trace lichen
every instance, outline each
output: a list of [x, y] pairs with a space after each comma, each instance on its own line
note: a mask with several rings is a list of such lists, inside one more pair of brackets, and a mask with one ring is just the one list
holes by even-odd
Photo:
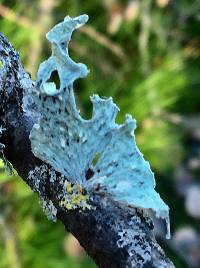
[[[101, 192], [110, 194], [114, 200], [136, 207], [146, 210], [150, 209], [155, 212], [156, 216], [166, 220], [168, 228], [168, 238], [169, 236], [169, 217], [168, 219], [169, 208], [163, 201], [155, 190], [155, 181], [153, 172], [151, 171], [149, 163], [145, 161], [135, 142], [134, 131], [136, 127], [136, 121], [128, 114], [124, 124], [119, 125], [114, 121], [119, 109], [113, 102], [112, 98], [103, 99], [96, 95], [90, 98], [93, 104], [93, 111], [92, 118], [88, 120], [82, 118], [79, 111], [76, 107], [75, 99], [73, 91], [73, 82], [77, 79], [86, 76], [88, 72], [87, 68], [84, 64], [76, 63], [69, 57], [68, 46], [73, 31], [77, 28], [85, 24], [88, 19], [88, 15], [83, 15], [73, 19], [67, 16], [64, 21], [55, 26], [47, 35], [47, 39], [52, 43], [52, 54], [49, 59], [42, 63], [39, 68], [35, 88], [33, 92], [25, 93], [25, 99], [28, 96], [33, 99], [40, 113], [40, 117], [37, 123], [34, 125], [30, 135], [32, 150], [35, 156], [52, 166], [55, 170], [65, 176], [73, 189], [81, 187], [91, 194], [97, 189]], [[56, 69], [60, 79], [60, 88], [56, 88], [56, 85], [50, 80], [51, 74]], [[67, 209], [71, 208], [68, 201], [71, 200], [70, 194], [66, 192], [66, 198], [59, 204]], [[92, 170], [92, 175], [90, 179], [87, 178], [88, 170]], [[76, 200], [77, 203], [81, 202]]]
[[37, 167], [36, 165], [35, 169], [30, 171], [28, 177], [28, 181], [30, 181], [33, 191], [37, 193], [39, 195], [40, 199], [40, 203], [44, 212], [49, 220], [56, 221], [57, 219], [56, 217], [57, 213], [57, 209], [54, 205], [52, 201], [47, 197], [46, 192], [46, 184], [47, 180], [49, 180], [53, 181], [55, 178], [55, 174], [46, 164]]
[[87, 209], [91, 209], [91, 205], [89, 203], [89, 197], [86, 193], [83, 187], [79, 184], [74, 184], [74, 185], [70, 182], [65, 180], [64, 187], [61, 197], [63, 198], [59, 198], [62, 200], [59, 203], [60, 206], [65, 208], [68, 210], [72, 210], [81, 208], [83, 210]]
[[[79, 209], [83, 210], [87, 209], [91, 209], [89, 197], [81, 185], [76, 184], [72, 184], [72, 183], [68, 181], [66, 177], [60, 174], [55, 172], [55, 170], [47, 165], [44, 164], [39, 166], [35, 167], [35, 169], [30, 171], [29, 174], [28, 179], [31, 184], [33, 191], [37, 193], [40, 199], [40, 203], [44, 212], [49, 220], [56, 221], [57, 210], [58, 207], [70, 210]], [[51, 192], [58, 202], [57, 207], [53, 204], [52, 200], [48, 196], [48, 187], [51, 187]]]
[[[135, 267], [135, 256], [137, 256], [137, 266], [139, 267], [143, 267], [143, 265], [150, 261], [152, 253], [151, 252], [151, 247], [149, 243], [146, 239], [146, 233], [142, 232], [140, 227], [141, 225], [141, 220], [138, 216], [133, 216], [130, 221], [129, 224], [130, 228], [124, 228], [124, 225], [122, 224], [117, 227], [119, 230], [118, 234], [119, 238], [117, 241], [117, 244], [119, 248], [127, 248], [128, 256], [128, 262], [127, 267]], [[134, 228], [133, 230], [133, 226], [134, 224]]]
[[[13, 169], [12, 165], [6, 158], [4, 154], [4, 150], [5, 146], [4, 144], [0, 143], [0, 158], [3, 162], [4, 163], [5, 171], [10, 175], [14, 174], [13, 173]], [[3, 131], [7, 130], [1, 126], [0, 127], [0, 138], [1, 138]]]
[[45, 199], [41, 198], [40, 199], [40, 203], [44, 212], [48, 219], [53, 221], [56, 222], [57, 220], [57, 209], [54, 205], [52, 201], [46, 198]]
[[[122, 213], [118, 211], [118, 208], [110, 209], [107, 201], [103, 205], [108, 212], [108, 214], [104, 215], [106, 222], [107, 229], [111, 229], [112, 233], [116, 234], [111, 243], [114, 242], [117, 247], [116, 254], [120, 254], [120, 252], [125, 252], [126, 261], [124, 265], [119, 267], [124, 267], [130, 268], [134, 267], [137, 268], [148, 267], [152, 267], [152, 262], [154, 251], [155, 244], [151, 237], [153, 234], [153, 230], [154, 226], [152, 220], [148, 217], [146, 215], [142, 215], [142, 211], [138, 208], [132, 209], [127, 209], [127, 207], [124, 208]], [[97, 217], [97, 222], [103, 221], [100, 214], [98, 219]]]
[[[43, 62], [40, 66], [38, 72], [37, 78], [37, 82], [41, 85], [40, 90], [45, 94], [52, 96], [59, 93], [63, 88], [71, 85], [77, 78], [84, 77], [87, 75], [88, 71], [87, 67], [83, 64], [79, 63], [75, 63], [70, 57], [66, 48], [68, 45], [72, 34], [74, 30], [80, 27], [88, 21], [88, 15], [83, 15], [73, 19], [67, 16], [62, 23], [57, 24], [53, 29], [48, 32], [46, 36], [48, 40], [52, 43], [52, 54], [49, 59]], [[51, 82], [47, 82], [51, 75], [54, 70], [58, 71], [60, 79], [60, 89], [57, 89], [55, 83]]]

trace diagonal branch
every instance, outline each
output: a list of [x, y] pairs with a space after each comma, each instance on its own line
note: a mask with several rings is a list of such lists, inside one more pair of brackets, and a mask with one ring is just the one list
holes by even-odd
[[[43, 170], [43, 179], [38, 187], [41, 187], [45, 197], [53, 203], [57, 210], [57, 218], [64, 224], [65, 228], [73, 234], [99, 267], [108, 268], [143, 267], [175, 267], [166, 256], [154, 238], [152, 221], [141, 211], [127, 205], [123, 205], [115, 201], [108, 195], [94, 192], [92, 198], [92, 205], [97, 209], [85, 210], [66, 210], [59, 206], [58, 201], [59, 185], [58, 181], [62, 175], [55, 171], [33, 155], [30, 142], [29, 135], [35, 120], [34, 115], [30, 116], [25, 115], [22, 108], [22, 100], [24, 91], [33, 87], [33, 82], [20, 63], [18, 54], [5, 37], [1, 33], [0, 38], [0, 57], [4, 65], [0, 70], [0, 123], [6, 129], [3, 133], [0, 142], [5, 144], [4, 155], [18, 172], [22, 179], [34, 190], [35, 183], [34, 176], [29, 177], [29, 172], [35, 170]], [[46, 179], [53, 171], [55, 174], [55, 180], [51, 183]]]

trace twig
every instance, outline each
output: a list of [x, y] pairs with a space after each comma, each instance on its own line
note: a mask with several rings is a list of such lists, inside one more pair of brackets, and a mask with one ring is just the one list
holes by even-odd
[[85, 27], [80, 28], [80, 32], [84, 33], [94, 40], [95, 41], [109, 50], [118, 57], [122, 60], [125, 61], [127, 57], [125, 53], [121, 47], [107, 38], [106, 36], [96, 30], [92, 27], [88, 26], [83, 26]]

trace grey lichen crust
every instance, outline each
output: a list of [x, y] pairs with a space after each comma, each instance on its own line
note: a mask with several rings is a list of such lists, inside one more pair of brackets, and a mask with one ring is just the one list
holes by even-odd
[[[3, 149], [4, 151], [5, 145], [1, 143], [0, 144], [0, 158], [3, 162], [5, 167], [5, 171], [10, 175], [14, 174], [13, 173], [13, 169], [11, 164], [6, 158], [4, 155]], [[5, 127], [4, 129], [1, 125], [0, 128], [0, 139], [3, 133], [4, 130], [5, 132]]]
[[[61, 180], [61, 184], [66, 185], [62, 188], [74, 191], [70, 187], [74, 188], [75, 193], [80, 187], [90, 195], [96, 190], [111, 195], [114, 200], [145, 210], [151, 210], [155, 212], [156, 216], [166, 220], [168, 232], [167, 235], [169, 238], [169, 221], [168, 217], [169, 209], [155, 190], [155, 179], [148, 162], [144, 160], [143, 156], [136, 145], [134, 133], [136, 126], [135, 120], [128, 114], [123, 125], [118, 125], [115, 121], [119, 108], [113, 103], [112, 98], [103, 99], [96, 95], [90, 98], [93, 104], [93, 112], [91, 120], [86, 120], [82, 118], [76, 106], [73, 90], [73, 83], [76, 79], [86, 76], [88, 72], [87, 68], [84, 64], [76, 63], [69, 57], [68, 50], [68, 45], [73, 31], [87, 22], [89, 16], [83, 15], [73, 19], [67, 16], [64, 21], [55, 26], [47, 35], [47, 39], [52, 43], [52, 54], [50, 58], [41, 64], [38, 72], [36, 84], [34, 92], [28, 92], [24, 98], [24, 110], [30, 110], [30, 99], [37, 105], [40, 112], [40, 118], [31, 131], [30, 137], [33, 153], [37, 157], [53, 167], [56, 171], [61, 173], [67, 180]], [[68, 192], [66, 191], [64, 195], [64, 200], [58, 204], [66, 209], [81, 208], [90, 208], [88, 196], [82, 204], [79, 199], [77, 206], [73, 207], [73, 202], [69, 202]], [[60, 80], [60, 88], [57, 89], [53, 82], [47, 82], [51, 75], [51, 73], [57, 69]], [[89, 170], [91, 174], [89, 181], [87, 175]], [[78, 199], [82, 194], [82, 189], [78, 194]], [[128, 236], [129, 230], [123, 235]], [[120, 244], [120, 238], [118, 242]]]
[[[4, 144], [0, 143], [0, 158], [3, 159], [3, 154]], [[2, 135], [2, 134], [5, 129], [1, 126], [0, 127], [0, 139]]]
[[39, 195], [40, 199], [40, 203], [42, 207], [44, 212], [49, 220], [56, 221], [57, 219], [57, 209], [56, 207], [47, 195], [48, 187], [52, 187], [50, 191], [56, 201], [58, 206], [65, 209], [69, 210], [76, 209], [81, 209], [83, 210], [92, 208], [89, 204], [89, 197], [81, 185], [77, 184], [72, 184], [64, 175], [56, 173], [54, 169], [45, 164], [35, 167], [35, 169], [29, 172], [29, 176], [28, 179], [31, 184], [33, 191]]
[[38, 194], [40, 198], [40, 202], [44, 212], [49, 220], [56, 221], [57, 219], [56, 214], [57, 216], [57, 210], [53, 203], [46, 195], [46, 184], [49, 178], [50, 178], [51, 182], [53, 182], [56, 177], [55, 171], [51, 169], [46, 165], [42, 165], [38, 167], [37, 167], [33, 170], [29, 172], [29, 175], [28, 180], [30, 180], [33, 191], [37, 193]]
[[[124, 224], [118, 226], [119, 230], [118, 234], [120, 238], [118, 239], [117, 243], [118, 247], [123, 248], [125, 247], [128, 248], [128, 252], [129, 256], [128, 258], [127, 267], [135, 267], [136, 264], [138, 267], [143, 267], [143, 265], [151, 260], [152, 250], [148, 240], [146, 240], [146, 234], [143, 232], [141, 227], [142, 223], [140, 218], [136, 216], [133, 216], [129, 222], [129, 228], [124, 228]], [[135, 262], [135, 256], [138, 256], [137, 260], [137, 264]]]

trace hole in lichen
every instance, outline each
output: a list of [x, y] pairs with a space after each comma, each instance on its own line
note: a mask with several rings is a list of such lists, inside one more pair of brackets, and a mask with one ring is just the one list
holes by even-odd
[[0, 59], [0, 69], [4, 68], [4, 64], [3, 60]]
[[94, 171], [90, 168], [86, 171], [85, 178], [86, 176], [86, 180], [88, 180], [92, 178], [94, 174]]
[[103, 154], [100, 153], [96, 154], [96, 155], [92, 161], [93, 166], [95, 166], [101, 157], [101, 155]]
[[49, 82], [54, 82], [56, 86], [56, 89], [60, 89], [60, 80], [59, 75], [57, 70], [54, 70], [51, 74], [50, 78], [49, 78], [47, 82], [46, 80], [47, 84]]

